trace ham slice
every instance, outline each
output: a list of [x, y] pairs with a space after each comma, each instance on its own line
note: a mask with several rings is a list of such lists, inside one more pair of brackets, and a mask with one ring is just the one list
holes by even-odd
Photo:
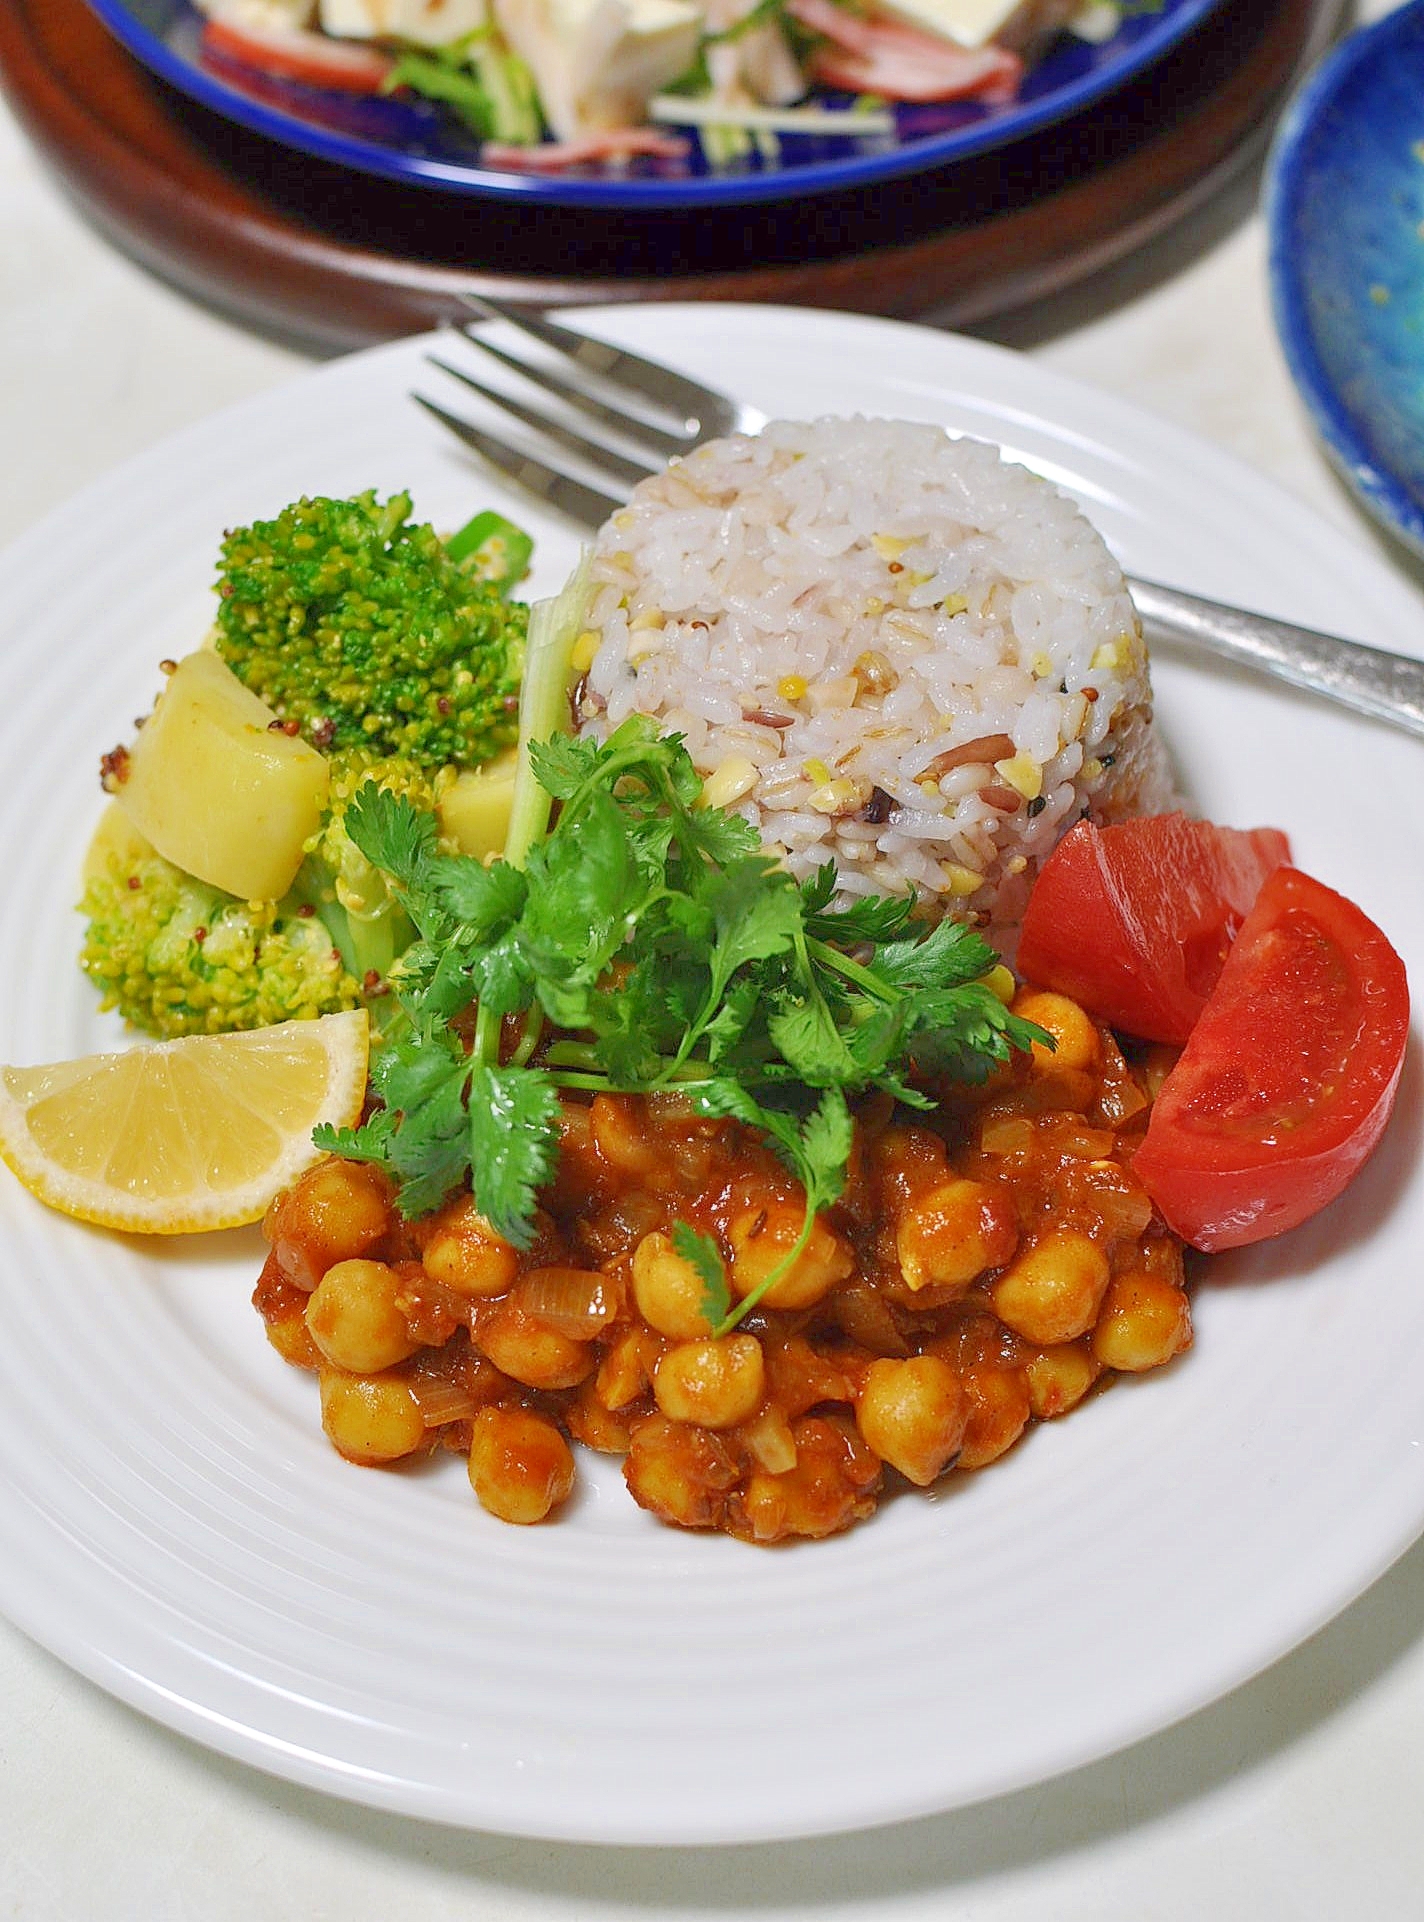
[[877, 94], [890, 99], [924, 102], [968, 98], [999, 105], [1015, 98], [1023, 73], [1023, 62], [1017, 54], [992, 44], [971, 50], [902, 23], [866, 19], [843, 10], [831, 0], [788, 0], [787, 11], [804, 26], [829, 43], [814, 50], [810, 60], [811, 73], [824, 84], [853, 92]]

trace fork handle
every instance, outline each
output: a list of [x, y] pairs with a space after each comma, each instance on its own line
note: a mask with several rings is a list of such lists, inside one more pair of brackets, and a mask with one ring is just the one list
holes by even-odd
[[1424, 738], [1424, 662], [1235, 608], [1135, 578], [1130, 581], [1131, 592], [1148, 638], [1184, 642], [1319, 695]]

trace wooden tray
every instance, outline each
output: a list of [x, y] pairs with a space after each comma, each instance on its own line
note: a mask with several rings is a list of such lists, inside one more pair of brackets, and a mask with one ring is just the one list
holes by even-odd
[[0, 81], [22, 123], [88, 215], [119, 245], [172, 282], [252, 323], [332, 349], [359, 345], [436, 325], [465, 290], [557, 304], [702, 298], [785, 302], [966, 323], [1052, 293], [1140, 245], [1199, 203], [1260, 150], [1276, 108], [1328, 42], [1339, 0], [1230, 0], [1168, 57], [1083, 114], [994, 152], [933, 171], [838, 193], [692, 213], [539, 208], [387, 182], [312, 159], [232, 124], [157, 81], [114, 40], [80, 0], [0, 0]]

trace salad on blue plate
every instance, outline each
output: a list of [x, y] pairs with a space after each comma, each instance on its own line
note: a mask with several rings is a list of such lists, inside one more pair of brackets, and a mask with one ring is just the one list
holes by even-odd
[[814, 133], [895, 134], [895, 105], [970, 101], [997, 107], [1014, 100], [1031, 65], [1065, 32], [1095, 42], [1116, 33], [1128, 8], [1116, 0], [827, 0], [196, 0], [203, 15], [202, 59], [240, 85], [242, 73], [357, 96], [412, 95], [436, 102], [480, 139], [483, 166], [544, 174], [590, 164], [683, 159], [693, 129], [705, 150], [764, 151], [782, 135]]

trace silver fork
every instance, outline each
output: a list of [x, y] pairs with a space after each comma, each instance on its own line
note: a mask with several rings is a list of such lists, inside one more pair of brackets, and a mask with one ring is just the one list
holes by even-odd
[[[530, 359], [490, 340], [474, 322], [451, 322], [452, 333], [559, 404], [561, 414], [489, 386], [465, 369], [432, 354], [430, 363], [539, 436], [543, 449], [525, 450], [418, 393], [413, 398], [499, 473], [587, 530], [595, 529], [624, 503], [631, 488], [674, 456], [688, 453], [704, 440], [734, 432], [757, 433], [767, 416], [678, 372], [549, 319], [490, 299], [468, 296], [465, 302], [485, 320], [501, 321], [556, 358]], [[1133, 598], [1149, 639], [1208, 652], [1424, 738], [1424, 663], [1130, 576]], [[558, 449], [618, 491], [608, 493], [546, 456], [544, 449]]]

